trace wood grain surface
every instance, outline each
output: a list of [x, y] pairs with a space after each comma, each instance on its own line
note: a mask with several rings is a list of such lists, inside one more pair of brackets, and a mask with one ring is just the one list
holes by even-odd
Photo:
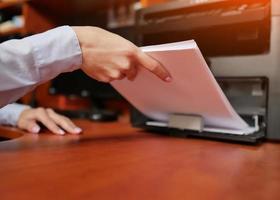
[[133, 200], [143, 199], [164, 200], [206, 200], [280, 200], [280, 143], [266, 143], [256, 146], [226, 143], [207, 140], [176, 138], [153, 134], [131, 128], [127, 122], [107, 123], [94, 123], [86, 121], [76, 121], [84, 130], [83, 134], [79, 136], [70, 135], [64, 136], [54, 136], [47, 132], [39, 135], [23, 134], [16, 129], [0, 128], [0, 134], [15, 138], [11, 140], [0, 143], [0, 200], [13, 199], [29, 200], [34, 199], [73, 199], [122, 200], [126, 199]]

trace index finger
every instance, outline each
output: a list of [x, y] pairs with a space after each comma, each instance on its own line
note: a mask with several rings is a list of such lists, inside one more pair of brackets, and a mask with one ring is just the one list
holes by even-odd
[[139, 51], [138, 55], [137, 53], [137, 58], [139, 62], [143, 67], [147, 69], [153, 73], [161, 79], [167, 82], [170, 82], [171, 80], [171, 76], [170, 74], [161, 63], [147, 54], [141, 51]]

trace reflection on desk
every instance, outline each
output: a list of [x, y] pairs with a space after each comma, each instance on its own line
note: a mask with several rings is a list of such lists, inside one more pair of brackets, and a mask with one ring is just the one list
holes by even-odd
[[47, 133], [38, 135], [26, 134], [21, 137], [22, 133], [15, 129], [0, 128], [0, 135], [14, 133], [15, 139], [0, 143], [0, 190], [1, 200], [10, 199], [120, 199], [170, 199], [174, 200], [183, 199], [211, 199], [257, 199], [280, 199], [280, 144], [267, 143], [257, 146], [251, 146], [187, 138], [188, 139], [170, 137], [148, 133], [130, 127], [128, 123], [121, 122], [115, 123], [94, 123], [86, 121], [75, 121], [78, 125], [84, 129], [84, 133], [79, 136], [74, 135], [58, 136]]

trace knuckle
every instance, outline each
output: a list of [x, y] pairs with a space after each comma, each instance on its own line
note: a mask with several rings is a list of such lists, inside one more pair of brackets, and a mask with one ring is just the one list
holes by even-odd
[[104, 76], [105, 81], [109, 82], [113, 80], [119, 79], [121, 77], [122, 73], [120, 69], [113, 69], [115, 70], [111, 70], [107, 72], [105, 78]]
[[49, 112], [53, 112], [55, 111], [51, 108], [47, 108], [46, 111]]
[[93, 78], [101, 82], [103, 82], [103, 76], [101, 76], [98, 74], [96, 74]]
[[131, 64], [130, 61], [126, 60], [127, 61], [123, 61], [123, 63], [121, 65], [121, 70], [126, 71], [124, 70], [129, 70], [131, 68]]
[[45, 121], [46, 125], [51, 128], [53, 129], [57, 129], [58, 127], [54, 121], [50, 119], [49, 119]]
[[123, 53], [125, 56], [130, 58], [135, 56], [137, 52], [134, 48], [131, 47], [123, 51]]
[[40, 107], [36, 109], [37, 113], [40, 114], [44, 114], [45, 113], [45, 109], [41, 107]]
[[106, 81], [108, 82], [106, 83], [108, 83], [112, 81], [113, 81], [113, 79], [109, 77]]
[[44, 108], [40, 107], [39, 106], [36, 110], [40, 112], [44, 111]]
[[71, 120], [66, 120], [63, 122], [64, 126], [65, 127], [72, 127], [72, 123]]
[[67, 122], [71, 122], [71, 119], [67, 117], [63, 116], [61, 116], [63, 120], [63, 121]]
[[113, 79], [117, 79], [121, 77], [121, 75], [120, 71], [115, 71], [115, 72], [111, 74], [111, 78]]
[[101, 82], [109, 83], [109, 82], [113, 80], [109, 77], [103, 77], [99, 79]]

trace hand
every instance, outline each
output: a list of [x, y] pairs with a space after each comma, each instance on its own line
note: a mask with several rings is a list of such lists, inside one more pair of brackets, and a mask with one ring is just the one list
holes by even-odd
[[147, 69], [163, 80], [166, 81], [170, 81], [171, 79], [169, 72], [157, 61], [148, 55], [143, 52], [133, 44], [125, 39], [117, 35], [96, 27], [72, 27], [76, 34], [79, 40], [82, 51], [83, 57], [83, 63], [81, 69], [88, 75], [93, 78], [103, 82], [109, 82], [114, 80], [118, 80], [122, 79], [126, 77], [130, 80], [132, 80], [136, 77], [138, 68], [143, 67]]
[[30, 108], [26, 109], [21, 113], [17, 123], [17, 127], [32, 133], [39, 133], [40, 129], [38, 122], [40, 122], [52, 132], [59, 135], [64, 135], [66, 131], [72, 134], [79, 134], [82, 130], [79, 128], [68, 118], [58, 114], [51, 109], [38, 108], [34, 109], [33, 108]]

